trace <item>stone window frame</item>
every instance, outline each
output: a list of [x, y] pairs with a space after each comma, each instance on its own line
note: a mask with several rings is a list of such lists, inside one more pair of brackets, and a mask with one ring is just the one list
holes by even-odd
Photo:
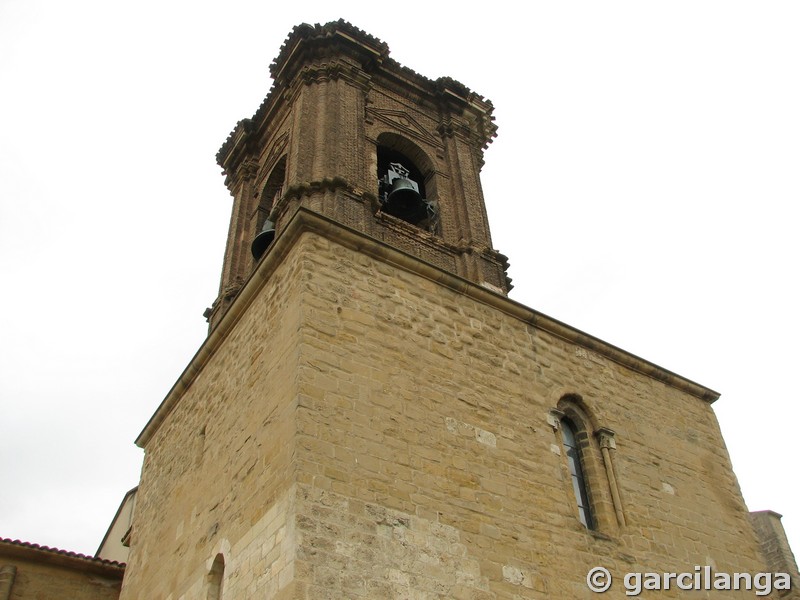
[[[585, 474], [583, 442], [580, 436], [584, 434], [583, 428], [576, 425], [571, 418], [565, 415], [559, 419], [559, 429], [561, 441], [561, 446], [565, 454], [575, 501], [578, 511], [579, 520], [587, 529], [593, 530], [597, 527], [589, 491], [589, 483]], [[570, 437], [574, 443], [568, 442]], [[570, 453], [570, 449], [574, 449], [574, 453]]]
[[[618, 486], [615, 467], [616, 435], [614, 431], [599, 424], [581, 396], [574, 393], [561, 395], [556, 408], [551, 409], [547, 420], [553, 429], [558, 448], [563, 452], [564, 446], [561, 422], [566, 419], [572, 424], [577, 444], [579, 445], [581, 465], [592, 518], [592, 527], [585, 527], [589, 532], [601, 534], [613, 532], [627, 524]], [[582, 525], [569, 469], [565, 456], [562, 462], [563, 479], [576, 519]]]

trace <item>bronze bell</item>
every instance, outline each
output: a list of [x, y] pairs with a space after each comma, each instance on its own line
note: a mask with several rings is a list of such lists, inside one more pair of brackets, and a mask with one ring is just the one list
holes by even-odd
[[427, 204], [418, 191], [417, 184], [411, 180], [405, 177], [395, 177], [392, 182], [392, 190], [388, 194], [382, 209], [385, 212], [409, 222], [415, 223], [425, 219], [428, 215], [428, 211]]
[[275, 225], [271, 220], [267, 219], [264, 223], [262, 230], [254, 239], [251, 245], [251, 252], [256, 262], [259, 261], [275, 237]]

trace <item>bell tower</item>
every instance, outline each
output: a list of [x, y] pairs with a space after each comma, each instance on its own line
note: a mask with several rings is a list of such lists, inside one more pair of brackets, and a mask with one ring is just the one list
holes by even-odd
[[295, 26], [269, 70], [275, 83], [254, 116], [240, 121], [216, 156], [234, 200], [219, 295], [206, 315], [213, 330], [275, 238], [280, 236], [299, 209], [305, 208], [458, 276], [504, 295], [510, 290], [506, 257], [493, 249], [479, 176], [485, 149], [496, 134], [491, 103], [450, 77], [430, 80], [390, 59], [388, 45], [343, 21], [324, 24]]
[[717, 393], [507, 298], [506, 258], [493, 249], [479, 179], [483, 151], [495, 134], [491, 104], [452, 79], [429, 80], [391, 60], [386, 44], [342, 21], [294, 28], [271, 68], [275, 84], [254, 116], [239, 122], [217, 155], [234, 200], [219, 297], [209, 314], [210, 334], [137, 438], [144, 460], [129, 539], [131, 548], [120, 600], [200, 598], [304, 600], [322, 598], [569, 599], [587, 597], [587, 574], [606, 564], [620, 583], [624, 573], [691, 571], [698, 564], [720, 572], [767, 573], [712, 409]]

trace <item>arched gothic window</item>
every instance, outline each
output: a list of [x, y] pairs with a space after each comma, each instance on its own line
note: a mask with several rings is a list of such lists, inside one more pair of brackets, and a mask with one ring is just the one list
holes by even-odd
[[590, 504], [587, 483], [584, 473], [582, 454], [577, 437], [577, 430], [573, 422], [567, 418], [562, 418], [560, 422], [562, 434], [562, 443], [564, 447], [573, 490], [577, 504], [581, 523], [588, 529], [594, 529], [595, 525]]

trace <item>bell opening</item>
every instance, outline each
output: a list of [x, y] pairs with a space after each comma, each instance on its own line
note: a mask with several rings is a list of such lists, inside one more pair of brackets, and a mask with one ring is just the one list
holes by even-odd
[[378, 152], [379, 199], [381, 212], [391, 215], [418, 227], [431, 230], [435, 227], [436, 215], [435, 205], [426, 199], [425, 194], [424, 178], [421, 172], [409, 158], [400, 152], [380, 145]]

